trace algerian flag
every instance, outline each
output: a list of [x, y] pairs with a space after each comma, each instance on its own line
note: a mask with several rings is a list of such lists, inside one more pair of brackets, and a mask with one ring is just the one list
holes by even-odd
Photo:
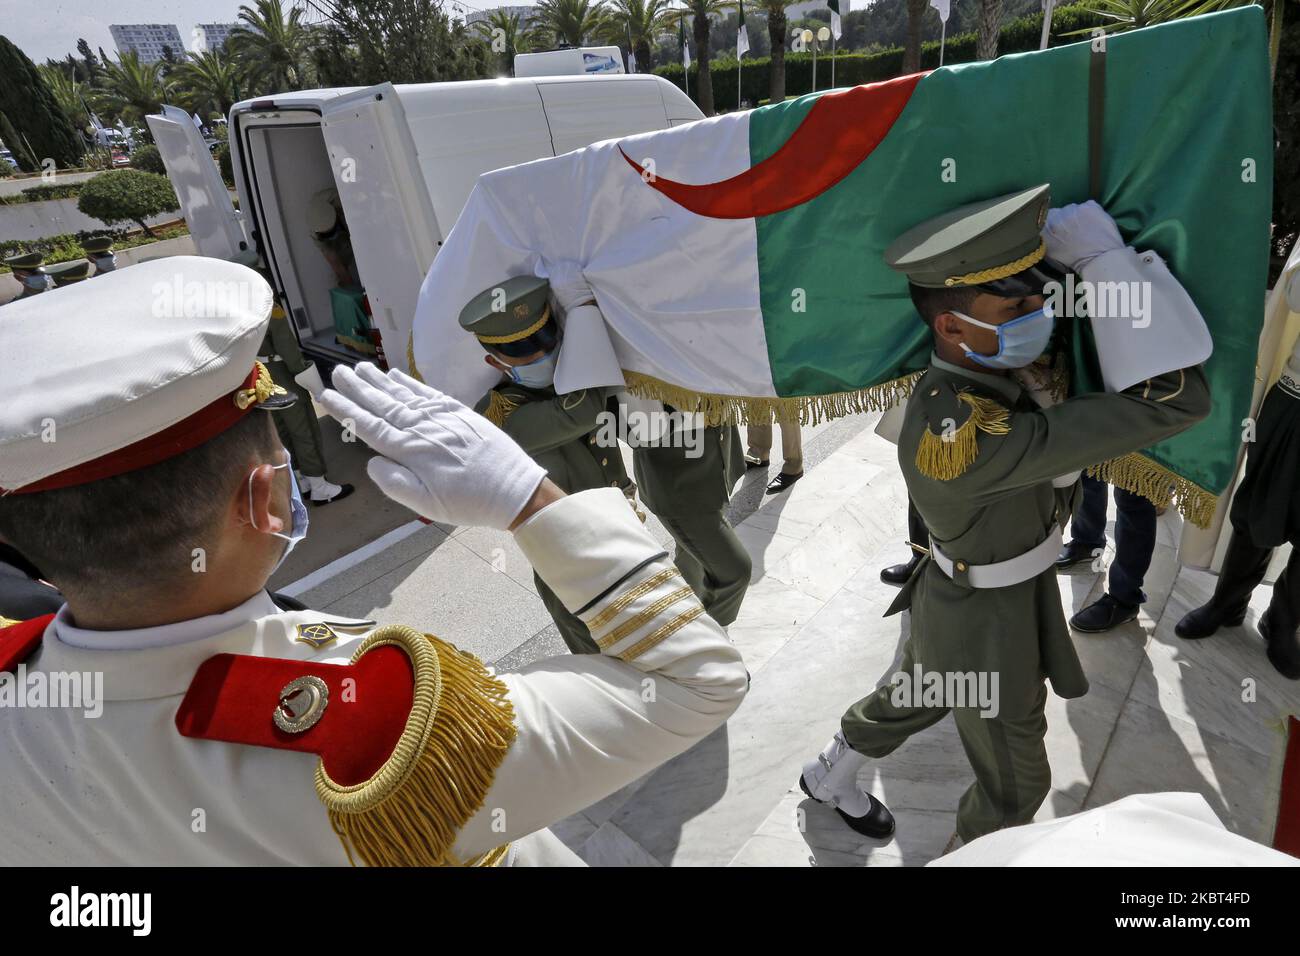
[[748, 36], [742, 0], [738, 5], [738, 24], [737, 47], [737, 59], [750, 49], [750, 41]]
[[838, 40], [842, 36], [841, 19], [841, 4], [842, 0], [826, 0], [831, 12], [831, 24], [830, 28], [834, 39]]
[[[1089, 199], [1088, 123], [1057, 124], [1051, 136], [1020, 136], [1021, 118], [1058, 116], [1064, 103], [1081, 115], [1087, 110], [1091, 52], [1087, 41], [821, 94], [593, 145], [567, 154], [483, 174], [423, 285], [414, 325], [412, 356], [425, 380], [473, 404], [498, 377], [456, 319], [466, 301], [509, 275], [584, 272], [605, 321], [567, 330], [555, 380], [560, 392], [621, 381], [634, 393], [718, 418], [768, 420], [773, 413], [813, 420], [886, 406], [903, 394], [930, 356], [930, 336], [910, 304], [904, 278], [884, 265], [883, 251], [904, 230], [955, 207], [1050, 181], [1055, 206]], [[1202, 522], [1233, 474], [1250, 397], [1267, 268], [1273, 155], [1264, 12], [1250, 6], [1108, 37], [1103, 178], [1097, 199], [1112, 213], [1129, 245], [1161, 254], [1206, 318], [1216, 347], [1206, 367], [1216, 406], [1207, 421], [1146, 450], [1111, 480], [1136, 490], [1177, 486], [1179, 506]], [[1077, 327], [1072, 388], [1085, 392], [1096, 376], [1086, 323]]]
[[684, 27], [685, 17], [683, 16], [679, 21], [679, 38], [682, 48], [683, 64], [685, 70], [689, 70], [691, 63], [690, 53]]

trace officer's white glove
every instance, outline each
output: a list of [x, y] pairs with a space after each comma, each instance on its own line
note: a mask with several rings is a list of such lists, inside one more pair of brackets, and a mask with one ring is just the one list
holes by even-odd
[[354, 371], [340, 365], [333, 373], [333, 388], [323, 392], [319, 400], [328, 413], [383, 456], [370, 459], [367, 471], [383, 494], [429, 519], [450, 524], [508, 529], [532, 497], [547, 473], [499, 428], [452, 397], [394, 370], [385, 375], [372, 364], [362, 363]]
[[549, 274], [548, 279], [552, 293], [560, 307], [567, 315], [580, 306], [595, 303], [595, 296], [578, 262], [574, 260], [560, 260], [546, 263]]
[[1049, 210], [1043, 231], [1047, 257], [1065, 267], [1076, 272], [1098, 256], [1116, 249], [1124, 248], [1125, 244], [1112, 217], [1096, 201], [1090, 200], [1081, 204], [1072, 204]]

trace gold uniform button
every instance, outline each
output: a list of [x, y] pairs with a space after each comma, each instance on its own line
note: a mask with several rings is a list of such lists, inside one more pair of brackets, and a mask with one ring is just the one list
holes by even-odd
[[963, 561], [957, 561], [956, 566], [957, 570], [964, 572], [967, 570], [967, 564]]
[[929, 397], [936, 397], [939, 393], [939, 389], [936, 387], [929, 392]]
[[601, 461], [602, 466], [607, 466], [608, 464], [608, 459], [604, 457]]
[[612, 481], [610, 484], [611, 487], [615, 487], [615, 488], [619, 487], [619, 482], [617, 481]]
[[596, 440], [595, 436], [593, 436], [589, 438], [589, 444], [594, 445], [596, 444]]

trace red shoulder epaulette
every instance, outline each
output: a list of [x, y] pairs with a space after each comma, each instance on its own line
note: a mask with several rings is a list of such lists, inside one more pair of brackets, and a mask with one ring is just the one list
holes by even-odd
[[409, 657], [396, 646], [378, 646], [348, 665], [229, 654], [217, 655], [205, 661], [197, 671], [174, 720], [183, 736], [318, 754], [330, 778], [343, 786], [359, 784], [371, 778], [392, 754], [411, 714], [414, 696], [414, 676]]
[[0, 629], [0, 673], [14, 670], [32, 654], [40, 643], [46, 629], [56, 615], [48, 614], [39, 617], [16, 623]]

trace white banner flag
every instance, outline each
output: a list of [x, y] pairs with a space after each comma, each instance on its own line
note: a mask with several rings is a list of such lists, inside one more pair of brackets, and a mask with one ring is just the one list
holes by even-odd
[[942, 22], [946, 24], [950, 11], [950, 0], [930, 0], [930, 6], [936, 9], [940, 16]]

